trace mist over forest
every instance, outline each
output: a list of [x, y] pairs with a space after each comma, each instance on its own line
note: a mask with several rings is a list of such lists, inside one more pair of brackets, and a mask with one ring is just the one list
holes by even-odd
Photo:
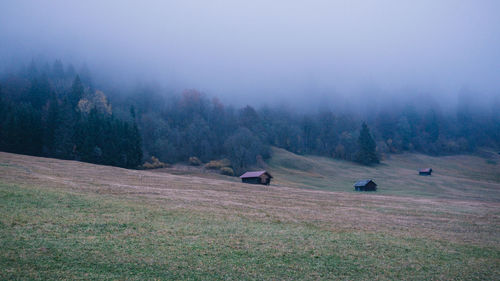
[[387, 1], [315, 1], [304, 3], [254, 1], [244, 4], [227, 1], [140, 2], [89, 1], [74, 3], [63, 1], [18, 1], [0, 4], [0, 149], [4, 151], [69, 159], [132, 168], [138, 167], [153, 156], [166, 163], [186, 162], [194, 156], [202, 162], [227, 159], [236, 175], [250, 167], [262, 166], [265, 159], [272, 157], [270, 147], [275, 146], [300, 154], [312, 154], [368, 164], [378, 163], [394, 153], [419, 152], [434, 155], [470, 153], [481, 147], [500, 148], [500, 21], [497, 15], [500, 5], [497, 1], [470, 2], [466, 1], [421, 1], [414, 3]]
[[500, 0], [79, 0], [0, 0], [0, 280], [500, 280]]

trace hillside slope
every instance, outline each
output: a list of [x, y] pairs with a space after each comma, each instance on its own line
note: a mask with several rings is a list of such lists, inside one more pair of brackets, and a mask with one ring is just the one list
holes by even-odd
[[[273, 148], [273, 156], [269, 162], [269, 169], [275, 177], [274, 183], [287, 186], [335, 191], [353, 192], [353, 183], [359, 179], [372, 178], [379, 186], [378, 194], [409, 196], [418, 196], [459, 199], [475, 199], [483, 201], [500, 201], [500, 155], [491, 154], [488, 159], [476, 156], [467, 155], [435, 157], [419, 154], [401, 154], [393, 155], [381, 164], [371, 167], [363, 166], [350, 162], [315, 156], [300, 156], [282, 149]], [[417, 170], [426, 167], [432, 167], [434, 171], [431, 177], [419, 176]]]
[[[0, 279], [128, 279], [136, 280], [155, 279], [214, 280], [226, 279], [291, 280], [345, 279], [370, 280], [474, 279], [493, 280], [500, 276], [500, 204], [497, 198], [463, 196], [458, 199], [384, 195], [384, 191], [373, 193], [336, 192], [289, 187], [281, 184], [307, 185], [293, 182], [283, 174], [301, 175], [298, 168], [270, 163], [277, 184], [269, 186], [246, 185], [231, 179], [186, 175], [175, 175], [165, 172], [138, 171], [78, 162], [0, 153]], [[290, 155], [279, 150], [274, 161], [288, 157], [296, 157], [291, 165], [311, 165], [306, 174], [314, 176], [315, 165], [323, 165], [333, 160]], [[353, 167], [353, 174], [371, 170], [348, 163], [332, 161], [332, 165]], [[342, 177], [350, 189], [349, 177], [338, 172], [331, 177]], [[324, 167], [322, 174], [336, 169]], [[492, 195], [499, 185], [493, 182]], [[391, 169], [378, 166], [374, 171]], [[381, 188], [388, 184], [380, 179]]]

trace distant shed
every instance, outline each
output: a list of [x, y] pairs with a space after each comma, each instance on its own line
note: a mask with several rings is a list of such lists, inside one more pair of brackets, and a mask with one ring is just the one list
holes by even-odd
[[376, 191], [377, 189], [377, 185], [373, 180], [369, 179], [363, 179], [365, 180], [360, 180], [355, 183], [354, 186], [355, 191]]
[[241, 177], [243, 183], [256, 184], [269, 185], [273, 176], [272, 178], [271, 174], [266, 171], [249, 171], [251, 172], [247, 172], [240, 176], [240, 179]]
[[431, 169], [433, 168], [427, 168], [423, 169], [420, 169], [419, 171], [419, 175], [424, 176], [429, 176], [431, 175], [433, 170]]

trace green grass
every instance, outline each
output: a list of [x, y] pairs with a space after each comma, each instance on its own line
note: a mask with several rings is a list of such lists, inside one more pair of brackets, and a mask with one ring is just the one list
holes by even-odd
[[[491, 159], [487, 160], [478, 156], [466, 155], [439, 157], [433, 157], [420, 154], [406, 154], [392, 155], [390, 159], [385, 160], [379, 165], [367, 167], [351, 162], [316, 156], [303, 156], [294, 154], [282, 149], [273, 148], [273, 157], [268, 161], [269, 169], [274, 177], [273, 183], [286, 186], [333, 191], [353, 192], [353, 185], [356, 180], [369, 178], [374, 179], [379, 188], [377, 194], [390, 195], [458, 199], [477, 199], [483, 201], [500, 201], [500, 164]], [[419, 176], [417, 170], [424, 167], [432, 167], [434, 171], [431, 177]], [[500, 160], [500, 156], [494, 154], [495, 159]]]
[[210, 280], [218, 279], [291, 280], [345, 279], [354, 280], [395, 279], [424, 280], [428, 279], [493, 280], [500, 277], [500, 250], [496, 247], [483, 247], [407, 235], [393, 235], [389, 233], [362, 231], [335, 231], [313, 222], [297, 222], [259, 219], [245, 216], [213, 214], [184, 208], [166, 208], [161, 200], [152, 203], [145, 199], [86, 193], [32, 186], [0, 184], [0, 280], [65, 279], [133, 279], [138, 280], [157, 279]]

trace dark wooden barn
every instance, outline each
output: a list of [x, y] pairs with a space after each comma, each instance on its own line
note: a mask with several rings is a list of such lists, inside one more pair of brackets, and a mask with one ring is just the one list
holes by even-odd
[[369, 179], [363, 179], [365, 180], [360, 180], [355, 183], [354, 186], [355, 191], [376, 191], [377, 189], [377, 185], [373, 180]]
[[240, 179], [241, 177], [243, 183], [269, 185], [273, 176], [272, 178], [271, 174], [265, 171], [250, 171], [252, 172], [247, 172], [240, 176]]
[[424, 176], [429, 176], [431, 175], [433, 170], [431, 169], [433, 168], [427, 168], [423, 169], [420, 169], [419, 171], [419, 175]]

